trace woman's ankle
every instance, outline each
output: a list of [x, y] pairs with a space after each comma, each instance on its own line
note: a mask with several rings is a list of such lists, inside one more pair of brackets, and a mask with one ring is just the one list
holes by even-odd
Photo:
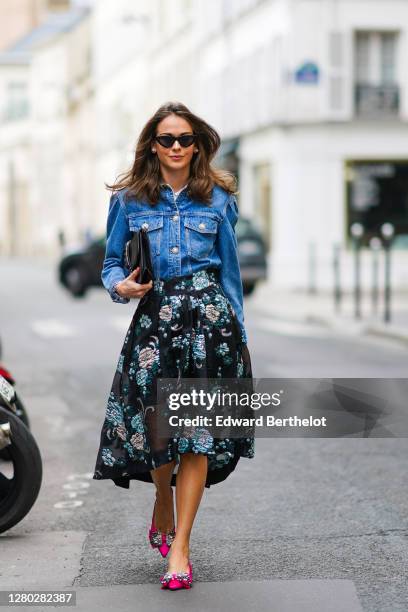
[[169, 565], [174, 565], [187, 564], [189, 560], [190, 556], [190, 551], [189, 546], [178, 547], [174, 547], [174, 541], [170, 549], [169, 558]]
[[155, 514], [154, 512], [156, 528], [163, 533], [170, 533], [174, 528], [174, 509], [172, 491], [156, 490]]
[[180, 540], [180, 538], [177, 538], [178, 535], [176, 531], [176, 536], [172, 544], [172, 549], [176, 554], [180, 554], [184, 555], [189, 556], [190, 549], [190, 545], [189, 541], [184, 540]]
[[172, 488], [169, 484], [168, 487], [156, 487], [156, 500], [159, 502], [163, 501], [165, 502], [173, 498], [173, 490]]

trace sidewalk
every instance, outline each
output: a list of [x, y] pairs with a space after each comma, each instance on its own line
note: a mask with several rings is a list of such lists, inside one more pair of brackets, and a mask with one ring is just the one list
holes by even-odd
[[379, 295], [377, 315], [372, 313], [371, 296], [366, 293], [362, 295], [360, 308], [361, 317], [358, 321], [354, 316], [354, 302], [352, 293], [343, 294], [339, 313], [335, 312], [333, 293], [326, 291], [320, 291], [315, 294], [310, 294], [303, 290], [295, 290], [277, 289], [265, 281], [258, 284], [253, 294], [245, 299], [246, 304], [253, 310], [264, 316], [279, 320], [323, 326], [347, 335], [365, 335], [380, 336], [398, 340], [408, 344], [408, 292], [394, 293], [391, 297], [391, 321], [387, 323], [383, 322], [384, 304], [383, 294]]

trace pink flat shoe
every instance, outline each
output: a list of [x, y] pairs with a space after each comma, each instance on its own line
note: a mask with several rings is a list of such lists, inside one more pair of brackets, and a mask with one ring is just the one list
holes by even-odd
[[170, 549], [172, 543], [175, 537], [175, 529], [171, 530], [168, 534], [158, 531], [155, 525], [154, 518], [156, 503], [155, 501], [153, 512], [151, 527], [150, 526], [148, 537], [152, 548], [157, 548], [162, 556], [162, 557], [166, 557]]
[[167, 573], [163, 575], [160, 579], [161, 585], [161, 589], [179, 590], [180, 589], [190, 589], [193, 582], [193, 578], [192, 565], [189, 560], [189, 572], [183, 572]]

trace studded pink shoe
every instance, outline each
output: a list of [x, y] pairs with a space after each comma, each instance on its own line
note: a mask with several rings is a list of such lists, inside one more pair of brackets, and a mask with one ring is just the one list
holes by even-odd
[[161, 585], [161, 589], [168, 589], [172, 590], [185, 589], [190, 589], [192, 585], [193, 581], [192, 565], [190, 560], [188, 566], [190, 571], [186, 572], [165, 573], [160, 579]]
[[148, 537], [152, 548], [157, 548], [162, 556], [162, 557], [166, 557], [170, 549], [172, 543], [175, 537], [175, 529], [172, 529], [168, 534], [158, 531], [155, 525], [154, 517], [156, 505], [156, 501], [155, 501], [152, 518], [152, 522], [149, 531]]

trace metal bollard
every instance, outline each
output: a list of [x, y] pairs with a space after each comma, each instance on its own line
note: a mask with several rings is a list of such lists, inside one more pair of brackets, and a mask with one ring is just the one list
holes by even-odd
[[389, 323], [391, 320], [391, 248], [395, 230], [393, 224], [389, 223], [384, 223], [381, 227], [381, 231], [384, 241], [385, 270], [384, 287], [384, 322]]
[[369, 245], [372, 252], [372, 284], [371, 293], [372, 311], [375, 316], [378, 312], [379, 290], [379, 253], [381, 249], [382, 245], [381, 240], [377, 237], [372, 237], [370, 240]]
[[339, 244], [333, 246], [333, 263], [334, 285], [334, 308], [336, 313], [339, 314], [341, 309], [341, 305], [342, 295], [341, 288], [340, 265], [340, 250], [341, 248]]
[[352, 223], [350, 230], [353, 238], [354, 254], [354, 315], [356, 319], [361, 319], [361, 291], [360, 268], [360, 255], [361, 241], [364, 231], [364, 227], [359, 223]]

